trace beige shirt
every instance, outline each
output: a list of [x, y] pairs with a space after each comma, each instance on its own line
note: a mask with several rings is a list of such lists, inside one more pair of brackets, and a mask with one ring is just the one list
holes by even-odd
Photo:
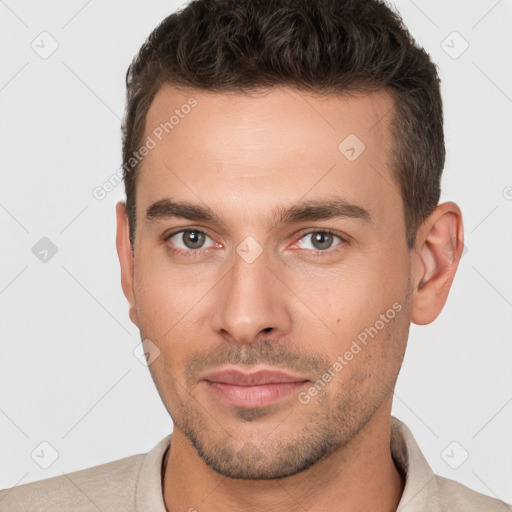
[[[0, 491], [0, 512], [7, 512], [65, 512], [113, 511], [126, 512], [166, 512], [162, 492], [162, 462], [171, 441], [171, 435], [167, 435], [148, 454], [139, 454], [90, 468], [14, 487]], [[442, 511], [465, 512], [512, 512], [512, 507], [504, 502], [476, 492], [455, 481], [438, 476], [433, 472], [420, 450], [412, 434], [406, 425], [392, 416], [391, 421], [391, 450], [395, 462], [406, 476], [405, 488], [397, 509], [401, 512], [438, 512]], [[200, 512], [206, 508], [199, 503], [190, 505]]]

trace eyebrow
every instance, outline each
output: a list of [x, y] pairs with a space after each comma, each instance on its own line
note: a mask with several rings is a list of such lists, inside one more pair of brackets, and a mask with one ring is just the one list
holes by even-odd
[[[340, 197], [310, 200], [298, 203], [289, 207], [277, 206], [271, 213], [271, 224], [291, 224], [303, 221], [316, 221], [343, 218], [347, 218], [359, 220], [367, 224], [373, 223], [374, 220], [368, 211], [359, 205], [353, 204]], [[150, 221], [174, 218], [181, 218], [193, 221], [211, 222], [225, 228], [226, 224], [221, 217], [208, 207], [183, 201], [176, 202], [168, 198], [164, 198], [153, 203], [146, 210], [146, 220]]]

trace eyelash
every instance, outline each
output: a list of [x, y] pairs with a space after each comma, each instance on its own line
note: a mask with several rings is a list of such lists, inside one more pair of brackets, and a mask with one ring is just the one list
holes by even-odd
[[[315, 233], [330, 234], [340, 239], [340, 243], [332, 248], [324, 250], [306, 250], [315, 258], [322, 258], [334, 254], [349, 244], [347, 240], [331, 229], [318, 229], [316, 230], [311, 230], [302, 234], [298, 240], [300, 240], [306, 236]], [[186, 250], [175, 248], [168, 245], [166, 247], [170, 253], [182, 256], [195, 258], [196, 257], [200, 257], [204, 251], [209, 249]], [[178, 234], [190, 231], [198, 232], [208, 236], [207, 233], [199, 229], [191, 228], [176, 231], [164, 236], [163, 241], [165, 242], [174, 236]]]

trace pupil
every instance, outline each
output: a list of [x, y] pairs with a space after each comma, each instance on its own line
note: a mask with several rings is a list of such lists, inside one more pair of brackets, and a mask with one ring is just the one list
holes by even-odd
[[328, 249], [332, 241], [332, 234], [328, 233], [326, 233], [318, 232], [313, 238], [315, 244], [317, 244], [318, 243], [320, 247], [317, 248], [321, 249]]
[[204, 240], [204, 235], [205, 234], [194, 231], [188, 231], [188, 236], [185, 236], [185, 244], [191, 248], [197, 248], [201, 246]]

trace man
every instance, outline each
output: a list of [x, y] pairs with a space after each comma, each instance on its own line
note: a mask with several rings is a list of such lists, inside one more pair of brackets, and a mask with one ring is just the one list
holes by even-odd
[[130, 318], [139, 327], [152, 378], [174, 423], [174, 431], [149, 452], [73, 473], [5, 490], [0, 495], [0, 510], [275, 511], [485, 511], [512, 510], [510, 505], [433, 474], [407, 426], [391, 415], [393, 391], [404, 355], [411, 321], [422, 326], [435, 320], [445, 304], [464, 247], [461, 209], [450, 201], [438, 205], [444, 156], [441, 100], [437, 72], [425, 51], [417, 47], [397, 16], [378, 0], [249, 0], [225, 1], [199, 0], [165, 19], [153, 32], [127, 71], [127, 111], [123, 126], [123, 161], [127, 202], [117, 204], [117, 246]]

